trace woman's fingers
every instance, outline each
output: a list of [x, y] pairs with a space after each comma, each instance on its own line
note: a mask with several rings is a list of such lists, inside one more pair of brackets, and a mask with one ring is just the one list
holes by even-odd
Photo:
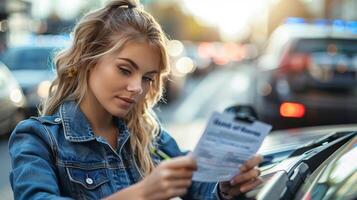
[[257, 166], [262, 162], [263, 158], [259, 155], [255, 155], [250, 159], [245, 162], [240, 168], [240, 174], [234, 177], [228, 182], [222, 182], [219, 184], [220, 190], [223, 193], [229, 194], [231, 196], [236, 196], [253, 189], [254, 188], [258, 185], [262, 183], [262, 181], [259, 177], [260, 175], [260, 171], [258, 167]]
[[192, 184], [192, 180], [190, 179], [178, 179], [174, 180], [168, 180], [161, 183], [161, 188], [163, 189], [159, 192], [162, 192], [166, 194], [168, 198], [169, 197], [171, 198], [174, 197], [181, 196], [187, 193], [188, 187]]
[[166, 200], [170, 199], [174, 197], [177, 197], [182, 196], [186, 194], [188, 190], [187, 188], [170, 188], [170, 189], [159, 191], [161, 192], [156, 192], [156, 193], [149, 197], [145, 197], [144, 199], [157, 200]]
[[179, 156], [181, 157], [174, 158], [174, 159], [162, 162], [161, 164], [163, 167], [174, 168], [188, 168], [194, 170], [198, 169], [197, 168], [197, 165], [195, 160], [194, 160], [192, 156]]
[[252, 180], [244, 184], [240, 185], [236, 187], [233, 187], [225, 193], [227, 193], [232, 196], [236, 196], [249, 191], [253, 189], [257, 186], [262, 183], [262, 180], [259, 178], [255, 178], [257, 179], [252, 179]]
[[174, 188], [167, 190], [162, 193], [166, 195], [164, 196], [167, 196], [171, 198], [171, 197], [175, 197], [182, 196], [186, 194], [188, 189], [186, 188]]
[[240, 171], [241, 173], [249, 170], [254, 167], [259, 165], [262, 162], [263, 158], [261, 155], [256, 155], [254, 156], [250, 159], [245, 162], [240, 168]]
[[258, 177], [259, 178], [257, 178], [252, 181], [246, 183], [240, 186], [241, 188], [241, 190], [243, 193], [251, 190], [254, 189], [254, 188], [262, 183], [262, 179]]
[[144, 188], [146, 196], [150, 196], [153, 199], [168, 199], [176, 196], [180, 196], [184, 195], [187, 191], [188, 187], [192, 184], [192, 178], [193, 172], [196, 168], [196, 163], [191, 156], [184, 156], [182, 157], [178, 157], [171, 160], [162, 162], [159, 166], [154, 169], [154, 171], [141, 182], [141, 188]]
[[184, 179], [191, 179], [193, 174], [193, 170], [182, 168], [184, 169], [172, 169], [162, 168], [160, 174], [162, 179], [167, 180]]
[[179, 180], [173, 181], [171, 182], [171, 186], [175, 188], [187, 188], [192, 184], [192, 180], [190, 179], [181, 179]]
[[232, 178], [232, 180], [230, 182], [233, 187], [234, 185], [246, 182], [256, 178], [260, 175], [260, 170], [258, 168], [254, 168], [242, 173]]
[[219, 188], [221, 192], [226, 193], [230, 190], [231, 186], [229, 181], [223, 181], [225, 182], [220, 182], [219, 184]]

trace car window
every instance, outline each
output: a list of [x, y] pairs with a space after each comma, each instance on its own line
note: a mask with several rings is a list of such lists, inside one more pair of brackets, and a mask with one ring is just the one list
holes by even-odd
[[357, 40], [349, 39], [300, 39], [296, 44], [294, 49], [292, 49], [296, 52], [308, 53], [319, 52], [326, 52], [330, 51], [341, 54], [344, 54], [352, 57], [357, 54]]
[[52, 65], [52, 58], [55, 52], [55, 48], [10, 48], [9, 50], [4, 53], [1, 57], [2, 61], [8, 66], [10, 70], [21, 70], [25, 69], [34, 70], [42, 70], [51, 69]]

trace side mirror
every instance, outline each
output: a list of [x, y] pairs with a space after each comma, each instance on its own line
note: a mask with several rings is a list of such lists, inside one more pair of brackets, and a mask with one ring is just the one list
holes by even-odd
[[227, 112], [232, 113], [237, 117], [234, 117], [238, 120], [245, 121], [251, 123], [258, 119], [257, 114], [255, 110], [252, 106], [248, 105], [234, 105], [229, 107], [228, 107], [223, 111]]

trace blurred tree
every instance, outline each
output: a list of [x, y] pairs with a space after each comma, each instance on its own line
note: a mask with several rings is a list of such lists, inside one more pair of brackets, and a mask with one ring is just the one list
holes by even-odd
[[280, 0], [279, 2], [270, 9], [268, 19], [268, 35], [288, 17], [313, 18], [313, 14], [308, 11], [310, 10], [307, 9], [305, 4], [298, 0]]
[[215, 41], [220, 40], [219, 34], [215, 28], [211, 27], [207, 27], [200, 24], [190, 15], [185, 14], [181, 9], [181, 7], [174, 2], [170, 3], [164, 3], [157, 1], [152, 1], [146, 4], [146, 7], [149, 11], [159, 22], [162, 26], [164, 30], [169, 36], [171, 38], [182, 40], [205, 41]]
[[3, 20], [7, 18], [8, 12], [7, 14], [6, 4], [6, 0], [0, 0], [0, 20]]
[[6, 0], [0, 0], [0, 52], [1, 52], [5, 49], [6, 45], [6, 29], [5, 27], [7, 23], [6, 21], [8, 17], [8, 12], [6, 8]]
[[324, 18], [331, 19], [338, 19], [353, 20], [357, 20], [357, 11], [356, 13], [357, 7], [357, 1], [355, 0], [324, 0]]
[[44, 32], [41, 34], [56, 34], [69, 33], [73, 27], [75, 22], [74, 20], [64, 20], [59, 17], [55, 12], [52, 12], [48, 17], [46, 20], [46, 28]]

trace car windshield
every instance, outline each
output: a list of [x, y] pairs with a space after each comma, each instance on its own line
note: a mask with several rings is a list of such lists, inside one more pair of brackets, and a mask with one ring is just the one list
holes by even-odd
[[317, 183], [312, 188], [311, 194], [314, 194], [315, 199], [354, 199], [357, 191], [355, 184], [357, 180], [357, 163], [356, 159], [354, 159], [357, 155], [357, 148], [350, 145], [357, 142], [356, 136], [353, 143], [353, 140], [349, 145], [351, 149], [345, 152], [341, 156], [337, 158], [327, 166], [320, 176]]
[[331, 39], [327, 38], [321, 39], [323, 38], [319, 39], [303, 39], [299, 40], [296, 44], [295, 51], [298, 52], [314, 53], [315, 52], [330, 52], [348, 55], [348, 56], [352, 56], [356, 55], [357, 49], [357, 40], [353, 39]]
[[1, 60], [8, 66], [10, 70], [44, 70], [51, 69], [52, 65], [51, 61], [52, 59], [55, 48], [47, 47], [45, 48], [11, 48], [7, 51], [1, 56]]

